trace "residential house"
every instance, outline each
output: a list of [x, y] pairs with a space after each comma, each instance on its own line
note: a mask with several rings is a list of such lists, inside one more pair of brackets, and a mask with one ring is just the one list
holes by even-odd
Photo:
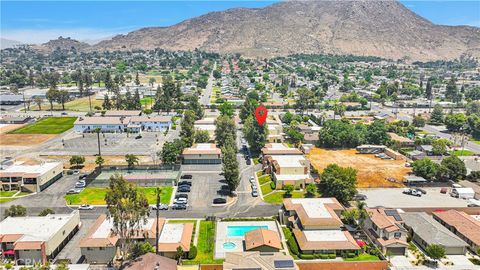
[[195, 144], [190, 147], [183, 150], [182, 154], [183, 160], [183, 164], [221, 164], [222, 161], [221, 156], [221, 151], [215, 144], [205, 143], [201, 143], [199, 144]]
[[396, 143], [401, 147], [411, 147], [415, 145], [415, 142], [412, 140], [406, 137], [404, 137], [392, 132], [388, 132], [390, 133], [387, 133], [392, 141], [395, 143]]
[[106, 117], [127, 117], [140, 116], [142, 112], [141, 110], [108, 110], [110, 111], [106, 111], [104, 115]]
[[439, 223], [426, 213], [422, 212], [414, 212], [412, 213], [405, 213], [399, 214], [404, 221], [404, 226], [409, 232], [412, 238], [422, 249], [426, 249], [430, 245], [434, 244], [444, 246], [446, 255], [463, 255], [466, 253], [467, 243]]
[[177, 261], [163, 256], [157, 255], [153, 253], [147, 253], [133, 260], [128, 261], [122, 265], [122, 270], [141, 270], [150, 269], [155, 270], [153, 269], [162, 270], [177, 270]]
[[279, 143], [283, 141], [283, 129], [282, 124], [278, 116], [275, 115], [266, 119], [266, 123], [268, 128], [268, 131], [267, 142], [274, 143]]
[[378, 247], [385, 253], [389, 252], [393, 255], [405, 255], [408, 247], [407, 238], [408, 234], [407, 230], [403, 226], [403, 221], [396, 209], [373, 208], [371, 209], [366, 209], [369, 215], [363, 222], [363, 226], [367, 234]]
[[6, 258], [21, 264], [31, 265], [35, 263], [39, 263], [43, 264], [54, 259], [73, 237], [79, 229], [80, 219], [79, 211], [74, 211], [68, 214], [51, 214], [44, 216], [6, 217], [0, 224], [0, 247], [2, 255]]
[[267, 229], [259, 228], [245, 233], [245, 250], [248, 251], [272, 252], [277, 252], [282, 249], [281, 241], [277, 232]]
[[63, 163], [59, 162], [47, 162], [35, 165], [21, 164], [15, 164], [3, 170], [0, 170], [0, 176], [1, 188], [4, 190], [25, 190], [31, 192], [38, 192], [42, 191], [59, 179], [63, 176]]
[[215, 118], [210, 117], [206, 117], [208, 118], [205, 118], [195, 121], [194, 125], [194, 129], [200, 131], [207, 131], [209, 134], [211, 142], [212, 141], [214, 141], [215, 137], [215, 128], [216, 130], [215, 122]]
[[360, 248], [349, 232], [343, 229], [344, 225], [340, 219], [341, 213], [345, 208], [340, 204], [336, 198], [307, 198], [295, 199], [289, 198], [284, 200], [280, 218], [282, 222], [291, 228], [302, 253], [312, 254], [315, 253], [321, 253], [336, 254], [338, 257], [345, 253], [357, 253]]
[[476, 253], [480, 247], [480, 221], [465, 213], [452, 209], [452, 210], [437, 212], [433, 212], [433, 218], [448, 229], [459, 237], [468, 244], [471, 250]]
[[262, 253], [257, 251], [258, 252], [227, 252], [226, 255], [225, 260], [223, 263], [223, 270], [238, 270], [242, 269], [269, 270], [297, 270], [299, 269], [292, 257], [279, 252], [266, 253]]

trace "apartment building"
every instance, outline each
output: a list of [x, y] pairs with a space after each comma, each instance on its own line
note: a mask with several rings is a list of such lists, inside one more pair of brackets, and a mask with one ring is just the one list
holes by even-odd
[[322, 253], [335, 253], [338, 257], [345, 253], [358, 253], [360, 248], [349, 232], [342, 229], [343, 224], [340, 218], [341, 213], [345, 208], [334, 198], [307, 198], [295, 199], [290, 198], [284, 199], [281, 217], [282, 222], [291, 228], [296, 239], [301, 252], [305, 254]]
[[36, 165], [22, 164], [15, 164], [3, 170], [0, 170], [0, 181], [3, 190], [25, 190], [31, 192], [39, 192], [45, 189], [63, 176], [63, 163], [59, 162], [44, 162]]
[[367, 209], [369, 216], [363, 221], [363, 228], [367, 234], [378, 247], [385, 253], [389, 252], [393, 255], [405, 255], [407, 251], [408, 245], [407, 241], [408, 231], [403, 226], [403, 220], [397, 211], [398, 210], [379, 208], [373, 209]]
[[215, 144], [205, 143], [198, 143], [200, 144], [195, 144], [190, 147], [183, 150], [182, 155], [183, 160], [183, 164], [221, 164], [222, 161], [221, 156], [221, 151]]
[[74, 123], [74, 131], [78, 133], [85, 133], [94, 132], [99, 129], [103, 132], [110, 132], [114, 133], [119, 132], [136, 132], [136, 133], [144, 131], [149, 132], [162, 132], [171, 128], [172, 122], [172, 116], [162, 116], [158, 115], [154, 116], [149, 116], [145, 115], [143, 116], [103, 116], [83, 117], [79, 117]]
[[2, 254], [8, 259], [10, 259], [20, 264], [26, 264], [30, 265], [39, 262], [43, 264], [51, 260], [53, 260], [79, 229], [80, 219], [79, 211], [74, 211], [69, 214], [51, 214], [44, 216], [7, 217], [0, 224], [0, 246]]

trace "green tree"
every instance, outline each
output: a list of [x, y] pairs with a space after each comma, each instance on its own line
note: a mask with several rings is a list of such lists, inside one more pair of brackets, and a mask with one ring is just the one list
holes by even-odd
[[81, 167], [85, 162], [85, 157], [81, 156], [74, 155], [73, 157], [72, 155], [69, 161], [71, 165], [77, 168]]
[[268, 133], [268, 128], [266, 123], [260, 125], [257, 121], [253, 119], [253, 116], [249, 116], [245, 121], [243, 127], [243, 132], [252, 152], [256, 154], [259, 153], [264, 146], [267, 141]]
[[183, 256], [184, 252], [182, 247], [180, 246], [178, 246], [176, 250], [175, 257], [174, 255], [175, 260], [179, 261]]
[[305, 111], [309, 109], [310, 108], [312, 108], [315, 103], [315, 97], [313, 91], [307, 88], [297, 88], [296, 93], [297, 91], [297, 96], [296, 100], [295, 105], [298, 110]]
[[430, 116], [430, 123], [433, 124], [438, 125], [443, 123], [443, 121], [444, 115], [442, 106], [438, 104], [437, 103], [434, 107], [432, 112]]
[[132, 154], [126, 154], [125, 157], [125, 159], [127, 163], [129, 169], [133, 168], [136, 164], [137, 166], [139, 162], [139, 158], [136, 155]]
[[461, 94], [460, 94], [456, 85], [456, 79], [453, 75], [446, 86], [445, 97], [453, 102], [457, 102], [461, 101]]
[[119, 174], [114, 174], [110, 179], [109, 185], [105, 197], [108, 213], [108, 218], [113, 222], [112, 232], [118, 235], [122, 240], [120, 244], [120, 254], [125, 258], [130, 248], [132, 243], [131, 239], [136, 235], [138, 231], [146, 222], [149, 211], [149, 207], [148, 202], [144, 194], [138, 191], [136, 186], [132, 183], [128, 182]]
[[438, 139], [432, 142], [432, 152], [436, 155], [443, 155], [447, 154], [448, 147], [450, 144], [450, 142], [446, 139]]
[[195, 133], [195, 143], [208, 143], [210, 140], [210, 136], [208, 131], [204, 130], [197, 130]]
[[179, 155], [180, 155], [184, 148], [182, 140], [178, 139], [176, 139], [172, 142], [166, 142], [163, 147], [161, 153], [159, 153], [159, 155], [161, 159], [164, 164], [170, 164], [168, 165], [174, 164], [177, 160]]
[[39, 216], [46, 216], [50, 214], [55, 214], [55, 213], [52, 209], [48, 208], [44, 209], [39, 213]]
[[366, 138], [367, 142], [371, 144], [381, 145], [385, 145], [390, 141], [390, 137], [387, 133], [387, 127], [384, 122], [384, 121], [379, 120], [375, 120], [367, 129]]
[[135, 83], [138, 87], [140, 85], [139, 74], [140, 73], [136, 72], [135, 79]]
[[336, 164], [329, 164], [324, 170], [321, 176], [322, 195], [329, 197], [334, 197], [338, 199], [341, 203], [346, 203], [352, 199], [357, 192], [356, 187], [357, 176], [356, 175], [356, 170], [350, 167], [341, 167]]
[[138, 89], [138, 87], [135, 91], [132, 102], [132, 108], [138, 110], [140, 110], [142, 107], [140, 96]]
[[343, 104], [335, 103], [333, 106], [334, 115], [334, 119], [335, 121], [335, 116], [338, 115], [341, 117], [343, 116], [346, 110], [346, 108]]
[[431, 100], [433, 98], [432, 85], [432, 84], [430, 80], [431, 79], [427, 80], [426, 88], [425, 91], [425, 95], [427, 99]]
[[58, 99], [58, 90], [54, 88], [50, 88], [46, 93], [46, 98], [50, 104], [50, 110], [53, 111], [53, 102], [57, 101]]
[[430, 246], [429, 244], [425, 250], [425, 253], [431, 258], [434, 260], [438, 260], [444, 257], [445, 255], [445, 249], [443, 246], [435, 244], [431, 244]]
[[188, 253], [188, 259], [191, 260], [195, 259], [197, 255], [197, 247], [195, 245], [191, 244], [190, 247], [190, 249]]
[[70, 95], [68, 91], [64, 90], [58, 90], [56, 93], [56, 101], [62, 105], [62, 110], [65, 110], [65, 103], [70, 100]]
[[112, 105], [109, 98], [108, 94], [106, 94], [105, 93], [104, 98], [102, 105], [102, 108], [105, 110], [110, 110], [112, 107]]
[[[234, 121], [232, 117], [226, 115], [220, 116], [215, 120], [215, 132], [214, 130], [215, 138], [217, 144], [220, 148], [224, 146], [227, 140], [227, 137], [231, 137], [233, 139], [237, 138], [236, 137], [236, 126]], [[235, 152], [236, 150], [236, 145], [235, 147]]]
[[419, 116], [416, 116], [414, 117], [412, 122], [413, 126], [418, 128], [420, 127], [424, 127], [426, 123], [426, 121], [423, 117]]
[[[319, 145], [326, 148], [343, 148], [347, 147], [349, 148], [358, 146], [365, 143], [369, 143], [366, 139], [367, 133], [367, 129], [365, 125], [359, 124], [353, 124], [349, 121], [345, 119], [340, 120], [328, 120], [324, 123], [323, 128], [319, 132]], [[371, 133], [370, 138], [383, 138], [380, 132], [383, 129], [379, 128], [379, 132], [376, 131]]]
[[472, 114], [471, 116], [470, 114], [467, 120], [468, 126], [472, 136], [476, 139], [480, 139], [480, 115], [478, 114]]
[[283, 190], [285, 190], [285, 197], [290, 197], [295, 188], [294, 186], [289, 184], [286, 184], [283, 186]]
[[428, 180], [433, 180], [434, 178], [437, 174], [440, 167], [440, 165], [432, 161], [432, 160], [428, 158], [424, 158], [419, 160], [414, 161], [412, 165], [414, 174], [418, 176], [422, 177]]
[[5, 219], [7, 217], [19, 217], [26, 216], [27, 210], [26, 208], [21, 205], [11, 205], [10, 207], [5, 210], [4, 215]]
[[226, 100], [218, 107], [221, 115], [224, 116], [232, 117], [234, 114], [234, 108], [232, 104]]
[[153, 88], [154, 84], [156, 81], [157, 80], [153, 77], [152, 77], [150, 78], [149, 79], [149, 83], [152, 88]]
[[199, 120], [203, 118], [204, 114], [204, 109], [200, 104], [197, 97], [193, 95], [189, 97], [189, 99], [188, 108], [194, 112], [195, 116], [195, 120]]
[[437, 175], [437, 179], [441, 181], [448, 181], [450, 180], [457, 181], [461, 179], [464, 179], [467, 173], [466, 167], [464, 162], [459, 158], [456, 156], [449, 156], [451, 157], [444, 158], [441, 163], [440, 169], [438, 171]]
[[129, 253], [129, 259], [132, 260], [133, 260], [145, 254], [150, 253], [155, 253], [155, 248], [148, 242], [140, 242], [136, 241], [131, 247]]
[[195, 119], [195, 115], [193, 111], [189, 110], [188, 110], [184, 113], [184, 117], [181, 123], [181, 129], [180, 136], [182, 140], [184, 143], [184, 147], [191, 147], [194, 141], [195, 132], [194, 125]]
[[315, 184], [313, 183], [311, 183], [307, 185], [305, 189], [308, 196], [311, 197], [315, 196], [316, 192], [317, 192], [317, 188]]
[[233, 145], [234, 143], [231, 137], [229, 137], [229, 141], [221, 148], [222, 154], [222, 168], [226, 182], [231, 192], [235, 191], [238, 186], [240, 182], [239, 171], [239, 166], [237, 158], [235, 149]]
[[100, 167], [101, 168], [105, 162], [104, 158], [101, 156], [97, 156], [95, 161], [96, 165]]
[[462, 113], [456, 113], [454, 114], [448, 114], [445, 118], [445, 123], [447, 130], [449, 130], [451, 132], [459, 132], [462, 128], [467, 122], [467, 120], [466, 116]]
[[284, 132], [288, 137], [291, 142], [297, 146], [304, 140], [304, 134], [295, 129], [291, 127], [286, 127], [288, 128], [284, 128]]

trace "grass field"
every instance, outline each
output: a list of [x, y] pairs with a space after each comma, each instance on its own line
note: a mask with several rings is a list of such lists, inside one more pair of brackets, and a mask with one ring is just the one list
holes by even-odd
[[[389, 187], [402, 187], [403, 177], [407, 175], [411, 170], [411, 168], [405, 167], [405, 161], [401, 160], [384, 160], [376, 157], [372, 154], [358, 154], [355, 149], [329, 150], [325, 149], [315, 148], [309, 153], [308, 157], [314, 167], [320, 172], [330, 164], [335, 163], [343, 167], [351, 167], [357, 170], [357, 187], [362, 188]], [[387, 178], [395, 179], [395, 182], [388, 181]]]
[[40, 120], [36, 122], [20, 128], [9, 132], [11, 134], [59, 134], [64, 132], [72, 128], [73, 128], [73, 124], [77, 118], [75, 117], [48, 117]]
[[[90, 102], [88, 97], [85, 97], [76, 99], [73, 100], [65, 103], [65, 110], [75, 111], [86, 112], [90, 111]], [[97, 100], [93, 95], [91, 98], [92, 107], [92, 111], [97, 106], [102, 108], [103, 100]], [[48, 103], [44, 103], [41, 105], [41, 109], [46, 111], [50, 110], [50, 104]], [[58, 111], [62, 110], [62, 106], [60, 104], [54, 103], [53, 108], [54, 111]], [[39, 111], [39, 106], [38, 108], [37, 104], [32, 103], [30, 107], [30, 110], [35, 111]]]
[[[99, 205], [105, 205], [105, 201], [104, 199], [108, 188], [85, 188], [81, 193], [77, 194], [73, 194], [65, 195], [65, 199], [67, 204], [76, 205], [84, 204]], [[156, 197], [155, 193], [156, 187], [139, 187], [138, 190], [146, 195], [149, 204], [156, 204]], [[161, 194], [161, 204], [169, 204], [172, 195], [173, 189], [172, 187], [162, 187]]]
[[[275, 192], [268, 194], [270, 195], [264, 196], [264, 201], [270, 203], [275, 204], [279, 204], [283, 203], [283, 198], [284, 200], [286, 191], [275, 191]], [[305, 197], [305, 193], [301, 191], [293, 191], [291, 197], [289, 198], [303, 198]]]
[[449, 154], [453, 156], [471, 156], [475, 154], [475, 153], [469, 150], [452, 150], [454, 151], [449, 151]]
[[266, 183], [271, 182], [271, 178], [270, 175], [265, 175], [258, 177], [259, 184], [262, 185]]
[[376, 256], [367, 253], [363, 253], [353, 258], [346, 258], [343, 260], [348, 261], [379, 261], [380, 259]]
[[211, 264], [222, 263], [224, 260], [216, 260], [213, 258], [215, 238], [215, 221], [209, 221], [201, 220], [200, 223], [199, 235], [197, 247], [197, 257], [193, 260], [184, 260], [183, 263], [188, 265], [197, 264]]
[[[3, 203], [11, 201], [16, 199], [18, 197], [11, 197], [19, 191], [0, 191], [0, 197], [3, 197], [1, 198], [0, 199], [0, 203]], [[25, 192], [20, 192], [17, 196], [22, 196], [30, 194]]]
[[0, 197], [10, 197], [14, 195], [14, 194], [18, 192], [19, 191], [0, 191]]

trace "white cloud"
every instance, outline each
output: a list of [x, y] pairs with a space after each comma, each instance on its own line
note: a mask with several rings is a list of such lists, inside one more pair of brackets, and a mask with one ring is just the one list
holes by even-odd
[[127, 28], [104, 29], [90, 28], [53, 29], [29, 29], [1, 30], [0, 33], [0, 37], [7, 39], [19, 41], [23, 43], [32, 44], [37, 44], [44, 43], [50, 40], [58, 38], [59, 36], [66, 37], [70, 37], [77, 40], [100, 40], [111, 37], [118, 34], [127, 33], [137, 28]]

